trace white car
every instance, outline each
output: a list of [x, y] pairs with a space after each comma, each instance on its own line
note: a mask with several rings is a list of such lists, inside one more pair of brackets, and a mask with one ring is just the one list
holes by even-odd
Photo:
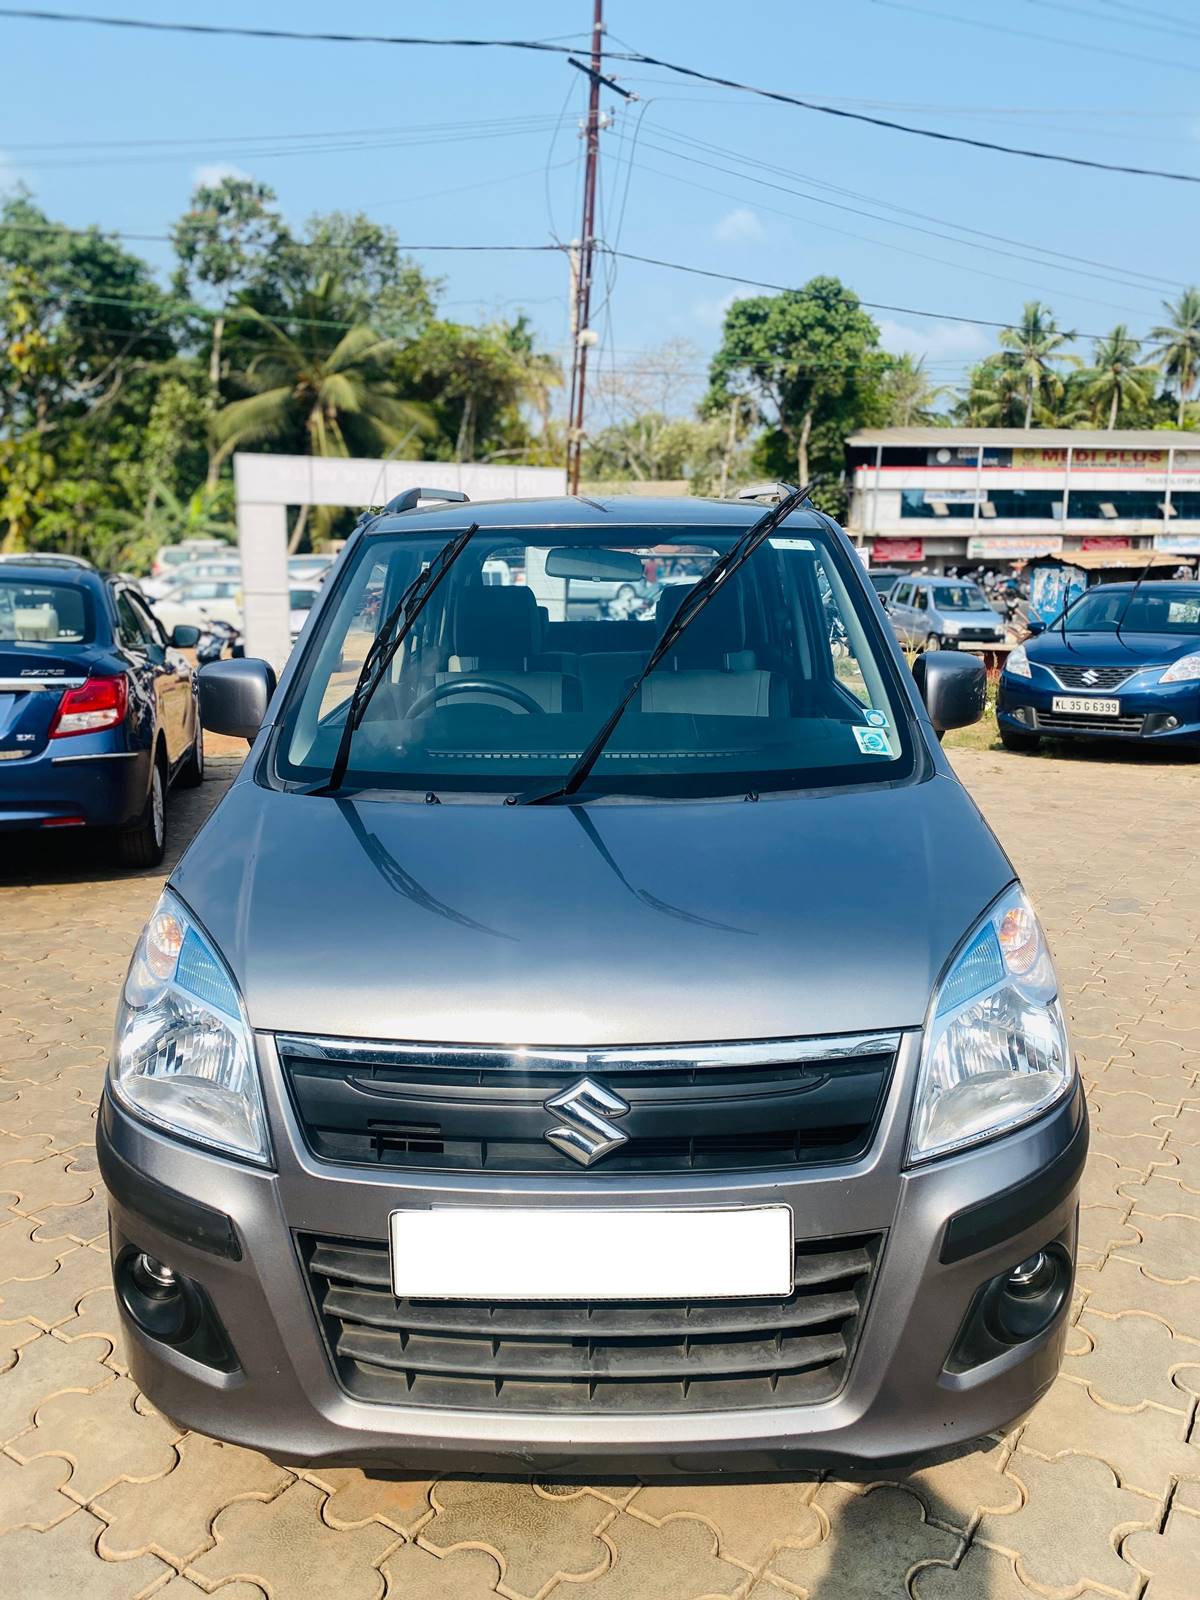
[[243, 622], [241, 581], [239, 577], [203, 579], [184, 579], [153, 601], [153, 609], [168, 634], [180, 623], [203, 628], [210, 618], [226, 622], [241, 630]]
[[226, 558], [235, 553], [234, 548], [228, 541], [217, 538], [193, 538], [160, 547], [156, 553], [151, 565], [151, 576], [156, 579], [183, 575], [180, 570], [197, 561]]
[[240, 582], [242, 564], [236, 559], [206, 559], [178, 566], [165, 576], [140, 580], [140, 588], [152, 598], [163, 596], [179, 585], [211, 580]]
[[290, 636], [293, 643], [297, 639], [320, 592], [319, 583], [294, 583], [289, 589], [289, 606]]

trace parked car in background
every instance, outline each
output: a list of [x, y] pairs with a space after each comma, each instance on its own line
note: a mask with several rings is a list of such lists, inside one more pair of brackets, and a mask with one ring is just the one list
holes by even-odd
[[142, 580], [141, 587], [152, 600], [165, 595], [180, 584], [208, 580], [234, 581], [240, 583], [242, 571], [240, 558], [236, 556], [230, 557], [207, 557], [175, 567], [161, 577]]
[[0, 563], [15, 564], [27, 567], [33, 566], [37, 567], [80, 568], [87, 570], [95, 570], [92, 562], [80, 556], [47, 552], [26, 552], [18, 553], [0, 554]]
[[216, 538], [193, 538], [160, 547], [151, 564], [151, 578], [158, 578], [171, 575], [175, 571], [201, 559], [236, 555], [235, 547], [227, 540]]
[[[127, 1366], [152, 1403], [180, 1424], [293, 1461], [504, 1473], [693, 1472], [896, 1461], [973, 1440], [1026, 1413], [1056, 1377], [1067, 1332], [1087, 1121], [1050, 955], [1034, 909], [934, 735], [982, 715], [987, 675], [977, 657], [933, 652], [906, 666], [846, 535], [794, 491], [772, 508], [699, 499], [530, 500], [470, 505], [395, 507], [359, 523], [278, 683], [265, 661], [217, 661], [199, 675], [205, 725], [255, 746], [177, 868], [138, 942], [121, 1000], [97, 1138]], [[699, 560], [693, 584], [663, 589], [654, 619], [544, 612], [536, 583], [608, 588], [673, 548]], [[538, 582], [483, 585], [483, 566], [499, 555]]]
[[982, 590], [972, 581], [931, 576], [919, 576], [898, 581], [890, 591], [885, 604], [898, 640], [908, 648], [936, 651], [966, 643], [998, 643], [1005, 639], [1005, 619], [991, 607]]
[[998, 687], [997, 719], [1001, 740], [1007, 749], [1036, 750], [1042, 736], [1120, 739], [1184, 746], [1200, 754], [1200, 583], [1185, 581], [1099, 584], [1083, 592], [1048, 629], [1031, 619], [1032, 638], [1009, 653]]
[[287, 562], [289, 577], [294, 581], [309, 581], [316, 582], [324, 578], [332, 566], [335, 559], [333, 556], [316, 553], [290, 556]]
[[0, 831], [80, 827], [111, 830], [117, 859], [130, 866], [151, 866], [162, 859], [165, 840], [165, 802], [169, 785], [191, 786], [202, 781], [204, 757], [194, 674], [180, 650], [196, 644], [196, 629], [178, 627], [170, 641], [139, 593], [122, 579], [106, 579], [91, 569], [6, 562], [0, 569]]
[[154, 612], [168, 630], [181, 623], [203, 628], [210, 618], [226, 622], [241, 630], [243, 626], [241, 579], [239, 575], [222, 578], [194, 579], [186, 576], [153, 601]]
[[294, 584], [289, 591], [289, 615], [291, 639], [295, 641], [307, 620], [308, 614], [314, 605], [320, 593], [320, 586], [316, 584]]
[[891, 590], [898, 581], [908, 575], [904, 568], [868, 568], [868, 579], [880, 597], [881, 601], [885, 599]]

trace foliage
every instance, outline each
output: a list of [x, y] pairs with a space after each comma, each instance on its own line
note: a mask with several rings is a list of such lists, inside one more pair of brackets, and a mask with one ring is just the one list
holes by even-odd
[[1174, 384], [1178, 398], [1177, 427], [1185, 426], [1186, 409], [1200, 380], [1200, 290], [1188, 287], [1175, 303], [1163, 302], [1163, 309], [1167, 316], [1167, 322], [1152, 329], [1150, 337], [1158, 342], [1157, 354], [1166, 375]]
[[1065, 396], [1065, 388], [1060, 369], [1065, 365], [1078, 365], [1078, 358], [1063, 349], [1076, 335], [1061, 331], [1048, 307], [1037, 300], [1025, 303], [1018, 325], [1000, 331], [1000, 394], [1019, 393], [1023, 407], [1023, 427], [1032, 427], [1037, 410], [1048, 411]]
[[879, 379], [879, 389], [885, 409], [887, 425], [900, 427], [937, 424], [945, 418], [936, 409], [938, 403], [951, 391], [944, 386], [933, 384], [925, 368], [924, 358], [914, 359], [912, 355], [905, 353], [892, 359]]
[[817, 277], [799, 290], [735, 301], [726, 313], [721, 344], [710, 368], [710, 403], [723, 404], [738, 392], [751, 395], [762, 409], [770, 427], [757, 452], [765, 469], [807, 483], [815, 473], [827, 480], [839, 480], [843, 472], [844, 438], [854, 427], [879, 420], [884, 412], [879, 383], [888, 361], [879, 349], [879, 330], [853, 293], [832, 277]]
[[1079, 372], [1077, 379], [1080, 396], [1098, 421], [1102, 420], [1109, 431], [1115, 428], [1120, 414], [1133, 408], [1144, 409], [1152, 400], [1157, 367], [1147, 364], [1139, 364], [1140, 342], [1130, 335], [1125, 324], [1118, 324], [1107, 337], [1094, 342], [1093, 365]]

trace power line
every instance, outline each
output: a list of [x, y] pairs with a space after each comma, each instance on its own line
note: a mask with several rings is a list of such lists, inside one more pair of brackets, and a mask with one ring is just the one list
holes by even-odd
[[[1200, 175], [1118, 163], [1001, 143], [916, 125], [727, 78], [638, 51], [606, 52], [608, 59], [644, 65], [808, 111], [908, 135], [1016, 157], [1118, 174], [1200, 185]], [[319, 32], [185, 22], [165, 22], [28, 8], [0, 7], [1, 18], [99, 26], [173, 34], [243, 37], [251, 39], [419, 47], [486, 48], [513, 49], [563, 55], [575, 54], [571, 47], [543, 41], [512, 39], [442, 38], [408, 35], [378, 35]], [[1136, 59], [1159, 66], [1178, 67], [1181, 63], [1140, 56], [1078, 41], [1015, 30], [893, 0], [871, 0], [876, 4], [1025, 37], [1118, 55], [1125, 60]]]
[[1082, 16], [1088, 19], [1167, 35], [1192, 41], [1200, 41], [1200, 31], [1190, 26], [1182, 19], [1175, 19], [1175, 25], [1165, 27], [1154, 20], [1145, 20], [1158, 14], [1145, 12], [1133, 17], [1108, 15], [1080, 5], [1068, 3], [1068, 0], [1025, 0], [1025, 3], [1046, 9]]

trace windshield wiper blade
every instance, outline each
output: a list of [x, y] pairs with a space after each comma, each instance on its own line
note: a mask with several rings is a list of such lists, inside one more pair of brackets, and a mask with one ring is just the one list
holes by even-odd
[[346, 718], [336, 754], [328, 778], [319, 784], [299, 791], [307, 795], [330, 795], [339, 790], [346, 774], [354, 734], [361, 723], [371, 699], [385, 676], [400, 646], [436, 590], [478, 529], [479, 523], [473, 523], [441, 549], [428, 566], [422, 569], [407, 587], [379, 630], [366, 655], [348, 705]]
[[791, 491], [744, 532], [725, 554], [715, 562], [689, 592], [663, 633], [646, 663], [589, 744], [577, 759], [560, 785], [548, 791], [518, 797], [517, 803], [530, 805], [570, 802], [591, 771], [625, 712], [650, 674], [670, 651], [682, 633], [715, 595], [723, 584], [788, 516], [808, 499], [811, 484]]

